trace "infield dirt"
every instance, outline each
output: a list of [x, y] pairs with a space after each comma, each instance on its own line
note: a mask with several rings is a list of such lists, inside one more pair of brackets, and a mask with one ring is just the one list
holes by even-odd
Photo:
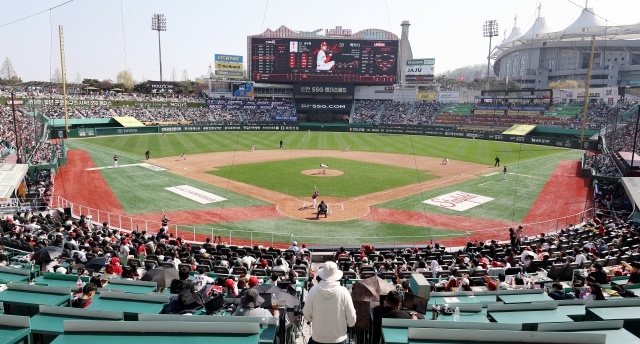
[[304, 199], [206, 173], [216, 167], [312, 157], [330, 157], [423, 170], [440, 178], [346, 199], [340, 198], [320, 197], [317, 201], [323, 200], [328, 203], [331, 214], [327, 219], [321, 217], [320, 221], [343, 221], [361, 218], [369, 214], [371, 206], [376, 204], [476, 178], [476, 174], [489, 170], [487, 165], [456, 161], [450, 161], [448, 165], [442, 165], [442, 158], [437, 158], [388, 153], [326, 150], [263, 150], [255, 152], [245, 151], [210, 153], [190, 155], [187, 160], [182, 160], [177, 157], [171, 157], [149, 160], [148, 162], [168, 169], [172, 173], [224, 188], [275, 204], [278, 211], [287, 216], [300, 219], [315, 220], [315, 211], [311, 206], [311, 198]]

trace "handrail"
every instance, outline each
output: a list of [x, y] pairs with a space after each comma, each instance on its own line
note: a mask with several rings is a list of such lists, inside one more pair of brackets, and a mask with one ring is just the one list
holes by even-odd
[[[251, 245], [255, 243], [268, 243], [272, 246], [279, 243], [287, 244], [294, 240], [311, 245], [359, 245], [363, 243], [372, 244], [384, 244], [403, 245], [430, 242], [437, 242], [449, 247], [454, 246], [454, 242], [464, 244], [469, 241], [476, 239], [485, 242], [492, 240], [508, 240], [508, 226], [494, 228], [460, 231], [466, 235], [455, 237], [448, 235], [435, 235], [431, 234], [408, 236], [367, 236], [349, 237], [343, 236], [335, 237], [307, 235], [299, 235], [293, 230], [289, 233], [268, 232], [228, 229], [222, 224], [218, 227], [208, 227], [179, 224], [169, 226], [169, 232], [195, 242], [205, 241], [201, 238], [214, 238], [218, 236], [228, 239], [228, 244], [232, 244], [234, 239], [238, 242]], [[95, 223], [108, 222], [111, 227], [117, 228], [127, 231], [138, 230], [156, 233], [163, 224], [159, 221], [155, 221], [133, 217], [121, 214], [116, 214], [74, 203], [60, 196], [56, 196], [52, 203], [52, 208], [71, 208], [73, 216], [91, 216], [91, 221]], [[546, 235], [567, 227], [580, 224], [594, 217], [596, 208], [590, 208], [578, 213], [557, 218], [523, 224], [516, 222], [511, 222], [509, 226], [523, 225], [523, 234], [531, 237], [535, 237], [542, 233]], [[187, 237], [191, 233], [191, 238]]]

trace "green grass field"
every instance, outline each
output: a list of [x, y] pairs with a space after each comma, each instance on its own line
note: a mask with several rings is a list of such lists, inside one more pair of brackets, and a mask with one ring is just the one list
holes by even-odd
[[343, 175], [331, 177], [321, 177], [305, 175], [300, 172], [304, 170], [318, 169], [318, 158], [314, 157], [229, 166], [224, 166], [217, 170], [208, 173], [298, 197], [310, 197], [316, 187], [322, 192], [322, 196], [349, 198], [436, 178], [435, 176], [426, 175], [424, 171], [417, 171], [413, 169], [335, 158], [323, 158], [322, 162], [329, 165], [330, 169], [342, 171]]
[[[497, 168], [484, 171], [485, 176], [472, 180], [387, 202], [378, 205], [375, 207], [444, 214], [451, 215], [509, 221], [519, 221], [523, 219], [533, 204], [551, 175], [561, 160], [578, 160], [582, 153], [578, 151], [569, 151], [540, 159], [530, 160], [508, 165], [508, 174], [507, 181], [503, 181], [502, 169]], [[447, 194], [456, 191], [461, 191], [493, 198], [495, 199], [462, 212], [423, 203], [422, 201], [441, 195]]]
[[[519, 221], [524, 217], [560, 160], [579, 159], [581, 152], [562, 148], [477, 140], [421, 136], [350, 133], [307, 132], [216, 132], [167, 134], [166, 138], [159, 134], [101, 137], [66, 141], [69, 149], [86, 149], [97, 166], [111, 166], [113, 154], [118, 154], [121, 164], [140, 163], [147, 148], [153, 158], [202, 153], [240, 150], [247, 151], [253, 143], [258, 150], [278, 149], [278, 143], [282, 138], [286, 149], [322, 149], [343, 150], [347, 142], [353, 151], [385, 152], [437, 157], [484, 164], [488, 167], [477, 174], [498, 171], [496, 175], [488, 176], [377, 205], [383, 208], [511, 221]], [[316, 185], [325, 196], [350, 197], [396, 186], [433, 178], [423, 171], [337, 159], [325, 159], [330, 166], [346, 173], [341, 177], [311, 177], [300, 174], [301, 170], [317, 168], [318, 158], [240, 165], [225, 167], [211, 173], [300, 197], [307, 197]], [[357, 244], [363, 242], [353, 238], [377, 237], [382, 239], [364, 240], [373, 243], [411, 242], [467, 235], [463, 232], [444, 229], [392, 224], [361, 220], [338, 222], [320, 222], [291, 219], [273, 219], [269, 220], [229, 222], [194, 226], [196, 233], [211, 235], [211, 228], [218, 235], [269, 242], [273, 236], [276, 242], [288, 242], [292, 233], [301, 242], [321, 244]], [[240, 207], [266, 204], [261, 201], [179, 176], [167, 171], [155, 172], [139, 167], [122, 169], [106, 169], [100, 171], [127, 213], [132, 214], [166, 211], [194, 210], [221, 207]], [[424, 204], [423, 200], [453, 191], [463, 191], [490, 197], [496, 199], [462, 213]], [[163, 187], [186, 184], [228, 198], [228, 201], [202, 205], [167, 191]], [[509, 164], [509, 181], [502, 183], [500, 170], [489, 168], [495, 156], [499, 156], [503, 164]], [[371, 183], [371, 174], [377, 174], [381, 182]], [[188, 232], [194, 231], [193, 225], [182, 228]], [[514, 173], [519, 173], [517, 185]]]
[[354, 133], [314, 132], [310, 134], [304, 132], [207, 132], [203, 133], [187, 133], [169, 134], [165, 137], [159, 134], [113, 136], [83, 139], [77, 139], [81, 142], [87, 142], [121, 152], [143, 157], [146, 150], [150, 150], [152, 158], [177, 156], [182, 153], [191, 154], [241, 150], [249, 150], [254, 143], [257, 150], [278, 149], [280, 140], [284, 140], [284, 149], [302, 149], [343, 150], [348, 143], [352, 151], [362, 151], [385, 152], [437, 157], [484, 164], [493, 164], [494, 157], [499, 156], [503, 164], [556, 154], [567, 149], [546, 146], [522, 145], [515, 143], [442, 137]]
[[[224, 207], [226, 208], [268, 205], [268, 203], [225, 189], [180, 176], [167, 171], [153, 171], [143, 167], [136, 166], [116, 169], [104, 169], [100, 171], [127, 214], [140, 214], [161, 212], [162, 210], [169, 211], [198, 210]], [[205, 204], [199, 203], [164, 189], [164, 188], [179, 185], [189, 185], [214, 194], [224, 197], [227, 201]], [[97, 166], [111, 166], [113, 162], [112, 158], [114, 153], [101, 147], [71, 141], [67, 141], [67, 146], [71, 149], [82, 149], [87, 151]], [[121, 165], [137, 163], [141, 160], [129, 155], [119, 154], [119, 161]]]

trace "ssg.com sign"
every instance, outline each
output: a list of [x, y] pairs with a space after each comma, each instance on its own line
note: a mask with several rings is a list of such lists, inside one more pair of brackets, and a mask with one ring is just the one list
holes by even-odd
[[300, 104], [300, 108], [303, 109], [347, 109], [347, 105], [345, 104]]

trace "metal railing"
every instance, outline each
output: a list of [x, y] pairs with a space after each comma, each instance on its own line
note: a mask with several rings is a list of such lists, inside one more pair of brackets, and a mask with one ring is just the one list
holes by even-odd
[[[342, 246], [353, 245], [357, 246], [365, 244], [403, 246], [430, 243], [438, 243], [447, 247], [462, 246], [467, 242], [476, 240], [486, 242], [491, 240], [504, 241], [509, 240], [509, 227], [503, 227], [486, 229], [469, 229], [460, 236], [450, 235], [432, 235], [427, 228], [424, 235], [402, 236], [359, 236], [355, 237], [343, 236], [332, 237], [324, 235], [302, 235], [296, 234], [294, 229], [289, 233], [242, 230], [224, 228], [224, 224], [214, 227], [206, 227], [190, 225], [172, 224], [169, 228], [169, 233], [182, 238], [196, 242], [204, 242], [206, 238], [210, 238], [214, 241], [218, 237], [230, 245], [235, 244], [245, 245], [264, 244], [276, 245], [281, 244], [287, 245], [294, 240], [309, 245], [338, 245]], [[136, 230], [156, 233], [162, 225], [161, 221], [157, 221], [133, 217], [122, 214], [116, 214], [74, 203], [60, 196], [55, 196], [51, 208], [71, 208], [72, 215], [77, 217], [81, 215], [91, 216], [91, 221], [98, 223], [108, 222], [113, 227], [128, 231]], [[595, 215], [595, 208], [591, 208], [572, 215], [525, 224], [513, 222], [510, 226], [523, 226], [523, 234], [529, 237], [534, 237], [542, 233], [547, 234], [556, 232], [571, 225], [576, 225], [584, 222]]]

